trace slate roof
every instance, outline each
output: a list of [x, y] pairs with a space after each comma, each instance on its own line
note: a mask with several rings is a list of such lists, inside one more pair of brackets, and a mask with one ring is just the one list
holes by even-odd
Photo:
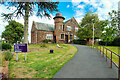
[[39, 22], [35, 22], [35, 23], [37, 30], [50, 31], [54, 31], [54, 25], [50, 24], [43, 23]]

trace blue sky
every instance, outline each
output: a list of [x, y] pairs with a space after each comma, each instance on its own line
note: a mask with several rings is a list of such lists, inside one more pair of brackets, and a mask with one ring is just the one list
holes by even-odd
[[[120, 1], [120, 0], [59, 0], [60, 4], [59, 2], [58, 8], [60, 13], [62, 13], [65, 18], [65, 21], [73, 17], [75, 17], [75, 18], [79, 24], [79, 21], [80, 23], [82, 19], [88, 11], [92, 11], [93, 13], [97, 13], [99, 17], [100, 20], [104, 20], [109, 18], [108, 13], [109, 12], [113, 10], [118, 10], [118, 1]], [[28, 31], [29, 29], [28, 33], [29, 31], [28, 35], [29, 34], [28, 38], [31, 43], [31, 31], [32, 23], [33, 21], [46, 23], [50, 24], [54, 24], [54, 22], [53, 18], [57, 12], [56, 12], [52, 14], [50, 14], [52, 18], [49, 20], [50, 19], [43, 17], [44, 18], [40, 18], [34, 15], [30, 17], [29, 18], [29, 26]], [[15, 7], [11, 7], [11, 10], [7, 10], [6, 7], [7, 6], [1, 5], [0, 8], [0, 15], [2, 12], [7, 13], [11, 12], [11, 11], [16, 9]], [[1, 34], [4, 30], [5, 29], [4, 27], [8, 24], [7, 22], [3, 22], [3, 18], [1, 16], [0, 19], [0, 27], [1, 25], [0, 32], [0, 36]], [[21, 23], [24, 24], [24, 20], [23, 17], [18, 18], [20, 19], [15, 19], [16, 21]]]

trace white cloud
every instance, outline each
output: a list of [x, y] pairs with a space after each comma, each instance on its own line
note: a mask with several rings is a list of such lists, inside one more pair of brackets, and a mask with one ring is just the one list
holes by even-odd
[[[109, 18], [108, 13], [109, 12], [111, 12], [113, 10], [118, 10], [118, 1], [120, 0], [72, 0], [73, 8], [74, 8], [76, 13], [75, 14], [76, 18], [79, 18], [84, 17], [80, 15], [85, 14], [86, 14], [86, 12], [84, 8], [84, 7], [88, 5], [92, 5], [91, 9], [90, 7], [89, 10], [94, 11], [96, 9], [98, 10], [94, 13], [97, 13], [99, 16], [100, 20], [108, 19]], [[84, 4], [84, 6], [79, 3], [83, 2]], [[82, 9], [79, 9], [80, 8]]]
[[79, 8], [83, 9], [85, 5], [78, 5], [77, 8]]
[[67, 8], [71, 7], [69, 6], [71, 5], [67, 5]]

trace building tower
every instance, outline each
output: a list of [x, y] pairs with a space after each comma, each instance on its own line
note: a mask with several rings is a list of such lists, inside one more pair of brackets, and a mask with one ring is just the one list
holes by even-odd
[[[56, 13], [56, 16], [54, 18], [53, 17], [55, 26], [54, 33], [54, 39], [55, 43], [64, 43], [65, 37], [64, 32], [64, 28], [63, 23], [64, 19], [65, 19], [61, 13]], [[61, 33], [62, 35], [62, 40], [61, 37]]]

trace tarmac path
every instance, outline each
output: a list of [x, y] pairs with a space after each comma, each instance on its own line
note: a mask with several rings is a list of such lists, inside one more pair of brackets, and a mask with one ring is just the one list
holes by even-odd
[[118, 78], [118, 71], [116, 67], [114, 65], [113, 68], [110, 68], [110, 64], [108, 60], [108, 62], [106, 62], [104, 57], [100, 56], [100, 52], [96, 52], [98, 51], [96, 50], [86, 46], [78, 45], [76, 45], [72, 44], [78, 48], [78, 50], [74, 57], [59, 70], [54, 77], [55, 78]]

